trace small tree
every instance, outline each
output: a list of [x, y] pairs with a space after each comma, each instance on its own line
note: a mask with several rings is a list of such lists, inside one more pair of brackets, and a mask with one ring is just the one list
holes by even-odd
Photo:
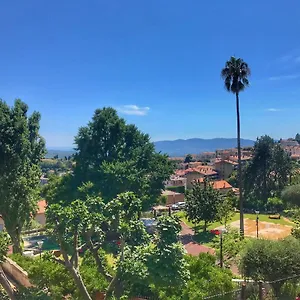
[[204, 221], [204, 226], [203, 228], [206, 233], [208, 223], [218, 220], [219, 207], [221, 203], [221, 196], [218, 191], [213, 189], [212, 185], [207, 182], [204, 183], [204, 186], [197, 182], [198, 183], [194, 183], [192, 190], [186, 195], [186, 211], [188, 219], [195, 224]]
[[295, 139], [300, 145], [300, 135], [298, 132], [295, 137]]
[[184, 163], [189, 163], [193, 161], [193, 158], [191, 154], [187, 154], [185, 158]]
[[282, 193], [282, 199], [287, 203], [293, 206], [300, 207], [300, 184], [296, 184], [298, 185], [293, 185], [285, 188]]
[[172, 217], [163, 216], [159, 218], [157, 226], [157, 240], [153, 247], [150, 248], [150, 255], [147, 263], [150, 276], [150, 282], [154, 285], [156, 290], [164, 293], [165, 295], [171, 292], [172, 288], [179, 290], [182, 290], [186, 285], [189, 278], [189, 273], [188, 266], [184, 258], [184, 253], [182, 245], [178, 240], [178, 235], [181, 229], [179, 221], [176, 216]]
[[234, 196], [233, 194], [229, 192], [220, 202], [219, 206], [218, 207], [218, 218], [220, 219], [221, 223], [225, 226], [227, 225], [229, 220], [233, 217], [235, 213], [234, 210]]
[[281, 212], [283, 209], [283, 202], [280, 198], [276, 197], [271, 197], [269, 198], [268, 199], [267, 206], [269, 210], [271, 210], [273, 212]]

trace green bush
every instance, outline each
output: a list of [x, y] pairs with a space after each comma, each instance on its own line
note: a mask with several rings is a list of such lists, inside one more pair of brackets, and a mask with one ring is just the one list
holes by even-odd
[[167, 189], [165, 190], [168, 190], [179, 193], [183, 193], [184, 195], [185, 191], [185, 187], [183, 186], [170, 186], [165, 188]]
[[11, 259], [21, 266], [24, 270], [28, 272], [29, 279], [35, 286], [41, 290], [48, 289], [51, 295], [51, 299], [61, 300], [63, 296], [66, 296], [70, 294], [73, 294], [76, 289], [75, 285], [73, 280], [69, 274], [63, 266], [59, 264], [52, 261], [49, 255], [45, 255], [41, 258], [43, 259], [26, 257], [18, 254], [12, 254]]

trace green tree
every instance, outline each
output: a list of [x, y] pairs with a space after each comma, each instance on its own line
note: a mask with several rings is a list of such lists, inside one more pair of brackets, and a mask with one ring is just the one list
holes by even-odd
[[25, 222], [29, 220], [36, 211], [36, 205], [39, 198], [39, 187], [41, 172], [39, 163], [45, 152], [45, 145], [44, 141], [39, 134], [39, 128], [40, 114], [34, 111], [31, 116], [27, 116], [28, 106], [20, 100], [16, 100], [14, 106], [10, 107], [4, 102], [0, 100], [0, 135], [1, 139], [0, 148], [0, 213], [4, 221], [6, 229], [10, 236], [13, 244], [13, 251], [16, 253], [22, 253], [21, 240], [21, 231]]
[[257, 140], [254, 147], [254, 152], [252, 161], [249, 164], [246, 169], [245, 176], [245, 193], [248, 198], [258, 200], [256, 204], [252, 202], [253, 208], [264, 208], [267, 204], [268, 198], [274, 195], [279, 195], [284, 187], [288, 184], [288, 180], [291, 170], [291, 162], [289, 157], [278, 143], [277, 145], [272, 138], [268, 136], [263, 136]]
[[[257, 239], [259, 240], [254, 240], [247, 245], [241, 256], [240, 270], [245, 277], [251, 278], [257, 281], [261, 280], [266, 281], [276, 281], [271, 284], [273, 289], [274, 289], [275, 295], [278, 295], [281, 288], [285, 281], [284, 279], [295, 275], [299, 275], [300, 263], [300, 251], [299, 253], [300, 242], [292, 237], [287, 238], [287, 239], [275, 241]], [[282, 279], [284, 280], [277, 281], [277, 280]]]
[[187, 193], [186, 198], [186, 213], [189, 220], [196, 224], [204, 220], [204, 231], [206, 231], [209, 223], [214, 221], [218, 219], [219, 207], [222, 201], [221, 196], [218, 191], [213, 189], [212, 185], [205, 181], [204, 187], [201, 183], [194, 183], [192, 190]]
[[229, 220], [233, 217], [235, 213], [234, 210], [234, 202], [235, 196], [234, 194], [229, 192], [220, 202], [218, 208], [217, 206], [218, 212], [218, 217], [224, 225], [225, 226], [227, 225]]
[[294, 185], [286, 187], [282, 192], [282, 199], [288, 204], [292, 206], [300, 207], [300, 184], [296, 184], [298, 185]]
[[295, 139], [300, 145], [300, 135], [298, 132], [295, 137]]
[[230, 185], [234, 187], [238, 187], [238, 184], [237, 171], [233, 171], [229, 178], [228, 177], [227, 181]]
[[184, 163], [189, 163], [193, 161], [193, 156], [191, 154], [187, 154], [185, 158]]
[[60, 249], [63, 259], [57, 258], [54, 260], [64, 266], [70, 274], [80, 292], [82, 299], [88, 300], [92, 299], [88, 292], [81, 275], [79, 271], [79, 252], [82, 248], [80, 239], [82, 234], [82, 230], [85, 225], [85, 221], [88, 221], [89, 216], [87, 208], [83, 201], [77, 200], [72, 202], [70, 206], [63, 207], [58, 204], [53, 204], [48, 207], [46, 212], [48, 229], [51, 236], [55, 238], [60, 247]]
[[[183, 291], [181, 299], [186, 300], [194, 300], [203, 299], [206, 297], [232, 291], [234, 287], [232, 281], [232, 275], [230, 271], [222, 269], [216, 266], [216, 258], [210, 254], [202, 253], [197, 257], [191, 256], [187, 256], [186, 259], [189, 266], [188, 268], [190, 272], [190, 279], [187, 284], [187, 287]], [[228, 299], [232, 299], [232, 295], [227, 296], [223, 295], [222, 298], [224, 300]]]
[[249, 85], [248, 77], [251, 73], [247, 63], [242, 60], [244, 59], [232, 57], [226, 63], [224, 67], [221, 72], [221, 76], [224, 81], [226, 90], [235, 94], [236, 100], [237, 127], [237, 137], [238, 159], [238, 173], [239, 191], [240, 189], [239, 197], [240, 219], [240, 227], [241, 235], [244, 236], [244, 223], [243, 208], [242, 173], [241, 154], [240, 119], [239, 96], [240, 92], [244, 91]]
[[268, 209], [273, 212], [280, 212], [282, 211], [284, 207], [283, 202], [280, 198], [276, 197], [270, 197], [269, 199], [268, 197], [267, 205]]
[[[97, 109], [92, 119], [87, 126], [80, 128], [75, 140], [77, 150], [74, 160], [76, 166], [73, 175], [63, 177], [71, 177], [62, 179], [61, 185], [53, 195], [47, 198], [51, 203], [60, 201], [62, 199], [70, 201], [75, 200], [78, 196], [73, 192], [85, 182], [89, 181], [93, 183], [93, 190], [96, 194], [100, 194], [106, 202], [114, 198], [119, 194], [124, 192], [131, 191], [135, 193], [143, 202], [143, 206], [147, 208], [154, 204], [164, 186], [164, 181], [167, 180], [174, 171], [174, 164], [169, 160], [167, 155], [156, 153], [153, 143], [150, 142], [149, 136], [138, 130], [136, 126], [127, 124], [124, 119], [118, 117], [116, 110], [112, 108], [105, 108], [101, 109]], [[61, 197], [61, 191], [64, 191], [64, 198]]]
[[187, 263], [184, 257], [184, 253], [182, 245], [178, 240], [178, 235], [181, 229], [181, 227], [178, 219], [175, 215], [174, 217], [163, 216], [159, 218], [157, 226], [157, 239], [155, 245], [149, 250], [150, 254], [147, 262], [150, 276], [150, 283], [154, 285], [156, 291], [159, 291], [160, 296], [164, 295], [164, 297], [169, 296], [175, 288], [180, 291], [185, 287], [189, 278], [189, 272]]

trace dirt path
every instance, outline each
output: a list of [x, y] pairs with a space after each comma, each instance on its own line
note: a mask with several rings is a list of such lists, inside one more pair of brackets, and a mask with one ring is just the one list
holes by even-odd
[[[258, 226], [258, 235], [259, 237], [273, 240], [284, 238], [290, 235], [291, 233], [292, 226], [286, 225], [276, 224], [268, 222], [263, 221], [259, 221]], [[244, 221], [245, 227], [245, 235], [251, 237], [256, 237], [257, 233], [256, 221], [255, 220], [251, 220], [246, 218]], [[231, 227], [239, 229], [240, 225], [240, 224], [239, 220], [233, 222], [229, 224]], [[223, 226], [219, 227], [217, 228], [219, 229]]]

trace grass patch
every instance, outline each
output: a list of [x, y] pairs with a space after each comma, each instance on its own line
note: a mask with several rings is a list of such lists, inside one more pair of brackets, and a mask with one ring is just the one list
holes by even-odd
[[[195, 232], [200, 231], [204, 230], [203, 229], [204, 222], [199, 222], [201, 223], [194, 224], [188, 220], [184, 211], [181, 211], [176, 213], [176, 214], [182, 221], [195, 230]], [[295, 226], [294, 224], [284, 220], [282, 216], [281, 219], [269, 219], [269, 215], [263, 214], [259, 214], [259, 221], [267, 222], [275, 224], [286, 225], [291, 226]], [[215, 229], [216, 228], [221, 226], [223, 225], [219, 222], [213, 222], [208, 225], [207, 230]], [[252, 220], [256, 220], [256, 214], [244, 214], [244, 218], [246, 219], [247, 218]], [[235, 213], [235, 214], [228, 223], [229, 224], [234, 221], [238, 221], [240, 217], [239, 213]]]
[[215, 235], [211, 233], [209, 232], [211, 231], [205, 231], [207, 232], [201, 231], [203, 232], [197, 232], [193, 237], [194, 241], [195, 241], [200, 244], [203, 244], [207, 246], [213, 247], [214, 245], [213, 240], [215, 239]]
[[[269, 215], [263, 214], [259, 214], [259, 221], [268, 222], [270, 223], [283, 225], [294, 226], [294, 224], [287, 221], [283, 219], [283, 217], [280, 218], [282, 219], [271, 219], [270, 220]], [[252, 220], [256, 220], [256, 214], [244, 214], [244, 218], [247, 218]]]

